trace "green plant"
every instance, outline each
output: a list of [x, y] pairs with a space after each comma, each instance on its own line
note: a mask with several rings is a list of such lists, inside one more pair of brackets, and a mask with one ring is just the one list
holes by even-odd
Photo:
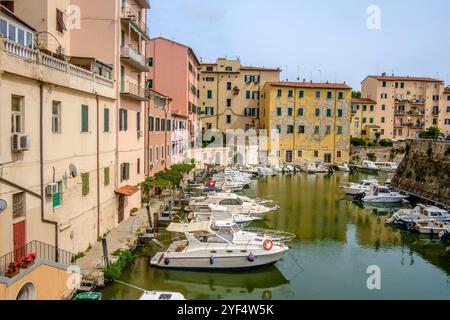
[[442, 132], [438, 127], [431, 127], [420, 133], [420, 138], [423, 139], [436, 139], [444, 134]]
[[130, 250], [126, 250], [118, 249], [112, 255], [118, 258], [117, 259], [117, 260], [109, 265], [104, 272], [104, 276], [107, 281], [113, 281], [119, 278], [122, 274], [123, 270], [133, 262], [133, 256]]
[[373, 153], [369, 153], [368, 152], [367, 157], [369, 161], [374, 161], [372, 162], [376, 161], [377, 158], [375, 154]]
[[350, 145], [357, 146], [365, 146], [366, 144], [365, 140], [361, 138], [353, 137], [355, 138], [352, 138], [350, 143], [352, 144]]
[[393, 141], [388, 139], [383, 139], [379, 141], [379, 145], [383, 147], [393, 147]]
[[367, 145], [369, 147], [375, 147], [379, 145], [375, 142], [368, 142]]

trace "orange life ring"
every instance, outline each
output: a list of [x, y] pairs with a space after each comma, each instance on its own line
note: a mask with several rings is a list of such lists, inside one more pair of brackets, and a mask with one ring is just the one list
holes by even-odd
[[270, 251], [273, 247], [273, 241], [269, 239], [267, 239], [263, 242], [263, 246], [266, 251]]

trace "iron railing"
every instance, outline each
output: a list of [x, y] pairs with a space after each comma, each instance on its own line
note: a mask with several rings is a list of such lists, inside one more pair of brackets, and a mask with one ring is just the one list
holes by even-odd
[[0, 257], [0, 276], [4, 276], [7, 270], [10, 263], [17, 262], [21, 262], [22, 258], [32, 253], [36, 254], [36, 260], [42, 259], [61, 264], [68, 265], [75, 264], [75, 255], [72, 253], [55, 247], [39, 241], [32, 241], [24, 246], [5, 255]]

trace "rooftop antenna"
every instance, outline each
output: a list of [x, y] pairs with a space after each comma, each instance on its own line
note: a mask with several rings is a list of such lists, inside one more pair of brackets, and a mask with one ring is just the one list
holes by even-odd
[[334, 72], [334, 75], [335, 81], [333, 82], [337, 83], [337, 72]]
[[318, 69], [320, 76], [320, 83], [322, 83], [322, 70], [320, 69]]
[[379, 73], [379, 66], [377, 63], [376, 68], [376, 74], [378, 77]]

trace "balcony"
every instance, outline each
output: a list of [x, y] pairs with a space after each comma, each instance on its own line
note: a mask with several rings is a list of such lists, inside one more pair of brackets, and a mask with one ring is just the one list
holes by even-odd
[[121, 96], [127, 97], [138, 101], [148, 101], [150, 98], [150, 92], [146, 88], [142, 87], [135, 83], [130, 82], [126, 81], [128, 82], [122, 82], [121, 85], [120, 90]]
[[148, 41], [149, 39], [150, 41], [150, 30], [146, 24], [146, 22], [141, 18], [141, 14], [139, 12], [132, 8], [128, 6], [124, 6], [121, 10], [121, 17], [122, 21], [126, 22], [131, 24], [132, 27]]
[[149, 69], [146, 64], [146, 60], [145, 56], [141, 54], [136, 50], [130, 46], [128, 45], [124, 45], [126, 46], [121, 47], [121, 59], [127, 62], [131, 65], [138, 70], [142, 72], [147, 72], [150, 70]]
[[406, 114], [405, 110], [395, 110], [394, 113], [396, 115], [402, 116]]
[[[75, 255], [67, 251], [62, 250], [50, 245], [37, 241], [33, 241], [1, 257], [0, 258], [0, 277], [13, 277], [17, 275], [7, 275], [8, 266], [12, 263], [19, 262], [28, 255], [32, 253], [36, 255], [36, 261], [41, 260], [45, 260], [56, 263], [62, 264], [67, 266], [70, 265], [75, 264]], [[25, 269], [20, 269], [18, 275]]]

